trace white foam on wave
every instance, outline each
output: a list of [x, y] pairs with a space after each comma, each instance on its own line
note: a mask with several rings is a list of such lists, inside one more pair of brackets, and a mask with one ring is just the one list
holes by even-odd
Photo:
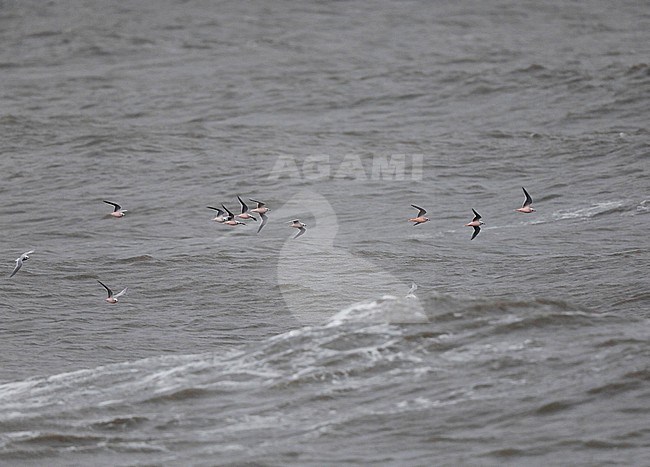
[[641, 201], [636, 207], [636, 212], [639, 213], [645, 213], [650, 212], [650, 200], [645, 200]]
[[425, 323], [430, 321], [423, 310], [419, 300], [411, 291], [406, 297], [400, 298], [390, 295], [385, 295], [378, 299], [360, 302], [351, 305], [340, 311], [331, 318], [327, 324], [329, 326], [333, 326], [352, 321], [395, 324], [408, 324]]
[[591, 206], [573, 210], [561, 210], [557, 211], [552, 214], [554, 220], [576, 219], [583, 218], [590, 218], [594, 216], [616, 210], [624, 206], [624, 201], [609, 201], [597, 203]]

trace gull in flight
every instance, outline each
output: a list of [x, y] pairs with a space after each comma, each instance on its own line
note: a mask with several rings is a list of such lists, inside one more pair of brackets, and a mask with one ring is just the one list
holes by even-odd
[[484, 224], [484, 222], [480, 221], [481, 217], [474, 209], [472, 209], [474, 216], [473, 220], [469, 223], [464, 225], [467, 226], [473, 227], [474, 231], [472, 236], [470, 240], [473, 240], [479, 233], [481, 229], [480, 226]]
[[20, 257], [15, 260], [16, 262], [15, 268], [13, 270], [9, 278], [13, 277], [21, 268], [23, 264], [23, 262], [29, 259], [29, 255], [35, 252], [32, 250], [22, 254]]
[[236, 216], [242, 219], [251, 219], [255, 221], [257, 221], [257, 219], [248, 212], [248, 207], [238, 195], [237, 197], [241, 205], [241, 213]]
[[228, 220], [228, 216], [226, 215], [226, 211], [219, 208], [214, 207], [210, 206], [207, 206], [207, 208], [218, 211], [216, 216], [213, 220], [217, 222], [222, 223], [226, 222]]
[[417, 217], [409, 219], [409, 221], [414, 222], [414, 226], [418, 225], [425, 222], [429, 221], [429, 218], [423, 216], [426, 214], [426, 210], [422, 208], [415, 205], [410, 205], [414, 208], [419, 210]]
[[531, 213], [536, 211], [532, 207], [532, 202], [533, 202], [531, 197], [524, 187], [522, 187], [525, 197], [525, 199], [522, 205], [522, 207], [515, 210], [516, 211], [524, 213]]
[[123, 217], [127, 211], [128, 210], [123, 210], [119, 204], [104, 200], [103, 201], [103, 202], [108, 204], [114, 206], [114, 211], [110, 213], [111, 216], [116, 217]]
[[113, 294], [113, 291], [103, 283], [101, 281], [97, 280], [107, 291], [108, 295], [106, 299], [104, 300], [109, 303], [113, 304], [118, 302], [117, 298], [120, 297], [126, 293], [128, 288], [125, 288], [120, 292], [116, 294]]
[[222, 203], [222, 206], [228, 214], [223, 224], [232, 226], [243, 225], [247, 225], [243, 222], [241, 222], [233, 218], [235, 217], [233, 213], [227, 208]]
[[292, 221], [291, 227], [299, 229], [299, 231], [293, 238], [295, 239], [304, 234], [306, 230], [306, 228], [305, 230], [306, 224], [302, 223], [299, 219], [296, 219]]
[[256, 208], [250, 210], [250, 212], [255, 212], [259, 214], [262, 220], [260, 225], [258, 228], [257, 233], [259, 233], [267, 221], [268, 217], [267, 218], [266, 214], [270, 209], [266, 206], [264, 202], [259, 201], [252, 199], [249, 198], [249, 200], [254, 202], [258, 204], [257, 205]]

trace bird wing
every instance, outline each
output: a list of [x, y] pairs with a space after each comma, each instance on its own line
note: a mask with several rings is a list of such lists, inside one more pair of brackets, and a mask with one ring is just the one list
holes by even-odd
[[228, 208], [227, 209], [223, 203], [222, 206], [228, 214], [228, 216], [226, 220], [232, 220], [234, 217], [234, 215]]
[[411, 206], [419, 210], [417, 217], [420, 217], [426, 214], [426, 210], [418, 206], [412, 204]]
[[239, 201], [241, 204], [241, 212], [242, 214], [246, 212], [248, 210], [248, 206], [244, 203], [240, 196], [237, 196]]
[[532, 199], [531, 197], [524, 187], [522, 187], [522, 189], [525, 195], [525, 200], [523, 204], [522, 203], [522, 208], [528, 206], [532, 204]]
[[268, 218], [265, 214], [261, 213], [260, 216], [262, 220], [258, 228], [257, 233], [261, 232], [260, 231], [266, 223]]
[[114, 206], [114, 212], [116, 212], [121, 209], [121, 206], [119, 204], [112, 202], [104, 200], [102, 201], [110, 205]]
[[21, 261], [26, 259], [28, 258], [30, 254], [34, 253], [34, 250], [30, 250], [30, 251], [23, 253], [20, 258], [21, 260]]
[[16, 259], [16, 265], [11, 274], [9, 277], [10, 278], [14, 276], [22, 266], [23, 263], [21, 258], [17, 258], [19, 259]]
[[108, 294], [109, 299], [113, 294], [112, 290], [103, 283], [101, 281], [97, 280], [106, 290]]

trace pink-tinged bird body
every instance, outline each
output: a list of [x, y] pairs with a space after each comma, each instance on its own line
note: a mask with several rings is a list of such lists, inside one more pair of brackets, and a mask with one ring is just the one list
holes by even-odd
[[248, 212], [248, 207], [239, 196], [237, 196], [239, 201], [241, 205], [241, 213], [235, 216], [236, 217], [247, 220], [250, 219], [254, 221], [258, 220]]
[[113, 294], [113, 291], [103, 283], [101, 281], [97, 280], [106, 290], [108, 295], [105, 301], [109, 303], [114, 304], [118, 302], [117, 298], [122, 296], [123, 295], [127, 292], [128, 288], [125, 288], [120, 292], [116, 294]]
[[253, 212], [261, 214], [266, 214], [270, 209], [262, 202], [256, 200], [250, 199], [252, 201], [256, 203], [258, 203], [257, 204], [256, 208], [250, 210], [250, 212]]
[[256, 208], [250, 210], [250, 212], [254, 212], [259, 214], [261, 218], [261, 222], [258, 228], [257, 233], [259, 233], [266, 223], [268, 219], [266, 213], [271, 210], [266, 206], [264, 202], [259, 201], [248, 198], [257, 204]]
[[298, 218], [292, 221], [291, 227], [299, 229], [299, 231], [293, 238], [295, 239], [299, 237], [305, 233], [306, 231], [305, 226], [306, 228], [306, 224], [301, 222]]
[[525, 199], [523, 203], [521, 208], [516, 209], [515, 211], [525, 213], [531, 213], [536, 211], [532, 207], [532, 199], [524, 187], [522, 187], [525, 197]]
[[418, 214], [416, 217], [412, 218], [409, 219], [410, 222], [414, 222], [414, 226], [424, 223], [429, 221], [429, 218], [425, 217], [424, 214], [426, 214], [426, 210], [420, 207], [415, 205], [411, 205], [413, 208], [418, 209]]
[[473, 208], [472, 210], [474, 214], [474, 217], [471, 222], [470, 222], [464, 225], [466, 226], [473, 227], [474, 231], [472, 236], [470, 240], [473, 240], [479, 233], [481, 229], [480, 226], [484, 224], [481, 220], [480, 221], [481, 217]]
[[245, 223], [234, 219], [233, 219], [223, 222], [223, 224], [231, 226], [243, 225], [247, 225]]
[[207, 208], [218, 211], [217, 212], [217, 213], [213, 220], [214, 221], [219, 223], [223, 223], [228, 220], [228, 216], [225, 211], [219, 208], [214, 207], [210, 206], [207, 206]]
[[235, 216], [223, 203], [222, 206], [226, 212], [228, 216], [225, 216], [225, 220], [221, 224], [232, 226], [242, 225], [246, 225], [246, 224], [242, 222], [235, 219]]
[[112, 202], [104, 200], [102, 201], [105, 203], [113, 206], [114, 208], [113, 212], [110, 213], [111, 216], [118, 218], [123, 217], [127, 211], [128, 210], [123, 210], [119, 204]]

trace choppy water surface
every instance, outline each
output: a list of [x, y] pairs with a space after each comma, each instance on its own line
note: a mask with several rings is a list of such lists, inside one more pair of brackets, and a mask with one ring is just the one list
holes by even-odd
[[[644, 465], [650, 457], [649, 402], [648, 149], [650, 8], [637, 2], [545, 2], [301, 2], [171, 2], [112, 6], [99, 2], [10, 2], [0, 2], [0, 186], [5, 278], [0, 280], [0, 457], [8, 464], [209, 465], [247, 462], [276, 465]], [[236, 196], [267, 201], [270, 221], [258, 235], [256, 224], [232, 228], [214, 223], [208, 205], [240, 209]], [[129, 293], [111, 306], [96, 279]], [[534, 196], [535, 214], [514, 213], [523, 200], [522, 185]], [[424, 206], [431, 221], [413, 228], [406, 220], [417, 213], [410, 205]], [[471, 242], [471, 208], [480, 212], [486, 225]], [[12, 279], [13, 259], [31, 249], [37, 250]], [[105, 198], [129, 210], [123, 219], [110, 218]], [[307, 234], [295, 240], [289, 222], [297, 217], [307, 224]], [[415, 282], [415, 297], [404, 297]]]

